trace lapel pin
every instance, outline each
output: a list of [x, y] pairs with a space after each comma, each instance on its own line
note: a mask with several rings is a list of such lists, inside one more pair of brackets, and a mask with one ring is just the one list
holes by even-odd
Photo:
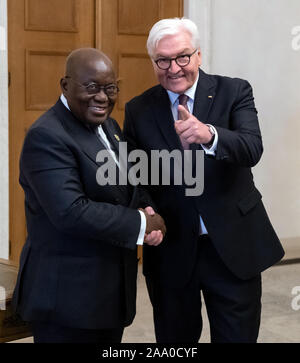
[[120, 139], [118, 135], [116, 134], [114, 134], [114, 136], [119, 143]]
[[209, 95], [208, 98], [213, 98], [213, 96], [211, 95]]

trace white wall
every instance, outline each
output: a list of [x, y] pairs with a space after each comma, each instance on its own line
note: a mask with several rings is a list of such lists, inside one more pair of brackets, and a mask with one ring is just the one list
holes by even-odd
[[211, 10], [212, 2], [209, 0], [184, 0], [184, 16], [194, 21], [197, 25], [199, 30], [201, 42], [202, 60], [202, 69], [209, 73], [210, 71], [211, 58], [213, 55], [210, 48], [211, 46], [212, 25], [211, 22]]
[[8, 86], [7, 49], [7, 5], [6, 0], [0, 0], [0, 258], [8, 258], [8, 233], [9, 227], [8, 220], [9, 216], [8, 203], [9, 198], [8, 183]]
[[294, 0], [191, 0], [185, 0], [185, 16], [195, 21], [203, 35], [202, 53], [204, 51], [204, 60], [203, 69], [212, 73], [248, 79], [253, 86], [256, 105], [258, 110], [265, 151], [261, 161], [254, 169], [256, 184], [262, 193], [264, 202], [272, 222], [279, 236], [283, 242], [294, 241], [300, 242], [300, 89], [300, 0]]

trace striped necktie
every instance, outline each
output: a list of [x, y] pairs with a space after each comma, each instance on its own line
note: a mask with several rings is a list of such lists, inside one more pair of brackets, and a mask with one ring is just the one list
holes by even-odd
[[[184, 106], [187, 111], [189, 111], [187, 104], [187, 102], [189, 98], [187, 95], [183, 94], [182, 94], [178, 97], [179, 101], [179, 105], [180, 105]], [[190, 148], [190, 144], [182, 137], [180, 135], [180, 140], [183, 148], [184, 150], [188, 150]], [[178, 112], [178, 119], [182, 119], [182, 116], [180, 112]]]

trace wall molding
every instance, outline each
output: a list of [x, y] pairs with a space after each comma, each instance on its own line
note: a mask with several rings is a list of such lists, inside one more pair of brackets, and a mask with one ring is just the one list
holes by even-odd
[[8, 162], [8, 70], [7, 47], [7, 0], [0, 0], [0, 23], [1, 31], [0, 62], [0, 136], [0, 203], [1, 207], [0, 212], [0, 258], [8, 259], [9, 253], [9, 188], [8, 179], [9, 175]]

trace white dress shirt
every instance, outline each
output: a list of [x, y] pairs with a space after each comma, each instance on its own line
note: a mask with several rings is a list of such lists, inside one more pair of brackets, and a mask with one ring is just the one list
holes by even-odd
[[[114, 160], [118, 166], [119, 168], [119, 163], [115, 153], [111, 147], [111, 145], [101, 125], [99, 125], [98, 128], [98, 132], [100, 137], [103, 142], [104, 145], [111, 154]], [[138, 236], [137, 245], [143, 245], [144, 237], [146, 229], [146, 219], [145, 214], [141, 211], [139, 211], [141, 218], [141, 222], [140, 231]], [[61, 94], [61, 98], [60, 96], [61, 101], [68, 110], [70, 111], [67, 100], [63, 94]]]

